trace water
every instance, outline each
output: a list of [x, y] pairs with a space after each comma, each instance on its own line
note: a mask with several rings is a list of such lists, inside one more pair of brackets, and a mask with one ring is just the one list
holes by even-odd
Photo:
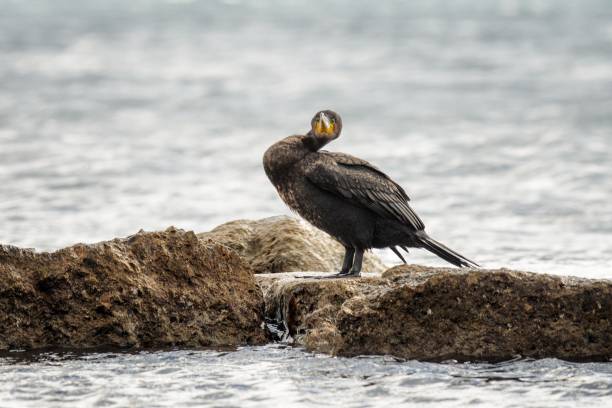
[[[0, 0], [0, 242], [48, 251], [77, 242], [93, 242], [131, 234], [140, 229], [157, 230], [172, 225], [201, 232], [228, 220], [288, 213], [262, 172], [261, 155], [268, 145], [285, 135], [306, 131], [312, 114], [322, 108], [333, 108], [344, 117], [344, 135], [329, 148], [361, 156], [377, 164], [406, 187], [430, 234], [488, 267], [498, 266], [609, 279], [612, 259], [612, 5], [608, 0], [402, 1], [240, 1]], [[217, 404], [247, 405], [250, 398], [302, 401], [342, 400], [348, 405], [381, 405], [383, 400], [423, 402], [428, 398], [508, 406], [573, 406], [579, 400], [599, 407], [610, 391], [610, 365], [579, 365], [549, 360], [495, 366], [390, 362], [384, 359], [332, 359], [274, 347], [246, 349], [220, 356], [212, 352], [104, 354], [12, 364], [3, 360], [0, 405], [16, 405], [28, 396], [58, 401], [116, 402], [123, 405], [148, 406], [209, 397]], [[413, 251], [410, 261], [440, 266], [443, 262], [421, 251]], [[524, 380], [486, 381], [488, 373], [498, 370]], [[392, 253], [381, 252], [387, 262], [395, 262]], [[159, 372], [168, 366], [177, 373]]]
[[549, 360], [521, 360], [497, 364], [460, 364], [452, 362], [437, 364], [413, 361], [401, 362], [389, 357], [338, 358], [308, 353], [301, 350], [275, 345], [255, 348], [242, 348], [235, 352], [193, 351], [142, 352], [133, 354], [102, 353], [79, 355], [43, 354], [34, 361], [5, 356], [1, 361], [0, 375], [10, 376], [14, 381], [0, 383], [0, 395], [8, 396], [10, 401], [28, 406], [115, 406], [167, 407], [184, 406], [257, 407], [279, 404], [286, 406], [319, 406], [333, 404], [345, 407], [381, 407], [409, 405], [440, 407], [473, 406], [544, 407], [608, 406], [612, 400], [612, 364], [581, 364]]

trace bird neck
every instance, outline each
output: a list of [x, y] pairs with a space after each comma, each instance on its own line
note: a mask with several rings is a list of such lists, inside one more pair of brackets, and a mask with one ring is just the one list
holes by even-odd
[[326, 138], [322, 138], [315, 136], [313, 132], [310, 131], [304, 136], [303, 141], [305, 147], [314, 152], [318, 151], [328, 143], [331, 141]]

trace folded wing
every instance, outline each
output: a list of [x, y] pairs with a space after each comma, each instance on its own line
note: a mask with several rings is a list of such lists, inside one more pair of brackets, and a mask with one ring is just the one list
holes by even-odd
[[307, 161], [306, 172], [307, 179], [318, 187], [370, 210], [382, 217], [396, 220], [412, 228], [416, 231], [425, 229], [423, 222], [408, 204], [409, 198], [403, 188], [393, 181], [387, 175], [371, 164], [364, 160], [346, 154], [321, 151], [317, 154], [313, 154]]

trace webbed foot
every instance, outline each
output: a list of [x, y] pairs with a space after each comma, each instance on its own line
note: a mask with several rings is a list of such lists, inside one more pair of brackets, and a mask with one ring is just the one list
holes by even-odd
[[301, 276], [298, 278], [311, 279], [332, 279], [347, 278], [351, 278], [360, 277], [360, 272], [350, 272], [352, 271], [345, 272], [341, 271], [341, 272], [335, 274], [329, 275], [319, 276], [309, 275], [305, 276]]
[[350, 278], [359, 277], [361, 276], [361, 272], [358, 270], [356, 270], [352, 269], [352, 270], [345, 272], [341, 272], [335, 277], [344, 278]]

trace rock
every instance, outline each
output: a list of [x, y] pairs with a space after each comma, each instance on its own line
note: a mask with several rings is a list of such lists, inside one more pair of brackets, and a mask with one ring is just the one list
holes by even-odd
[[[340, 271], [345, 249], [327, 234], [304, 222], [296, 219], [284, 216], [276, 216], [255, 221], [251, 220], [237, 220], [220, 225], [211, 231], [197, 235], [204, 240], [211, 240], [222, 243], [237, 251], [251, 266], [255, 273], [272, 273], [310, 270], [315, 271]], [[363, 270], [371, 272], [381, 272], [386, 269], [383, 263], [372, 253], [367, 253], [364, 259]]]
[[388, 354], [407, 359], [442, 360], [453, 359], [462, 360], [498, 361], [518, 356], [539, 358], [552, 357], [571, 360], [607, 361], [612, 358], [612, 282], [555, 276], [507, 270], [473, 270], [411, 266], [394, 267], [381, 275], [371, 274], [359, 279], [298, 279], [299, 274], [272, 274], [256, 276], [266, 298], [266, 315], [283, 320], [295, 341], [310, 350], [346, 356], [373, 354]]
[[126, 239], [118, 239], [91, 245], [80, 244], [51, 253], [42, 253], [0, 245], [0, 350], [50, 347], [85, 348], [104, 346], [133, 347], [188, 346], [227, 346], [264, 343], [267, 339], [262, 326], [263, 299], [250, 270], [237, 254], [221, 244], [200, 242], [194, 233], [171, 228], [163, 232], [146, 233], [141, 232]]

